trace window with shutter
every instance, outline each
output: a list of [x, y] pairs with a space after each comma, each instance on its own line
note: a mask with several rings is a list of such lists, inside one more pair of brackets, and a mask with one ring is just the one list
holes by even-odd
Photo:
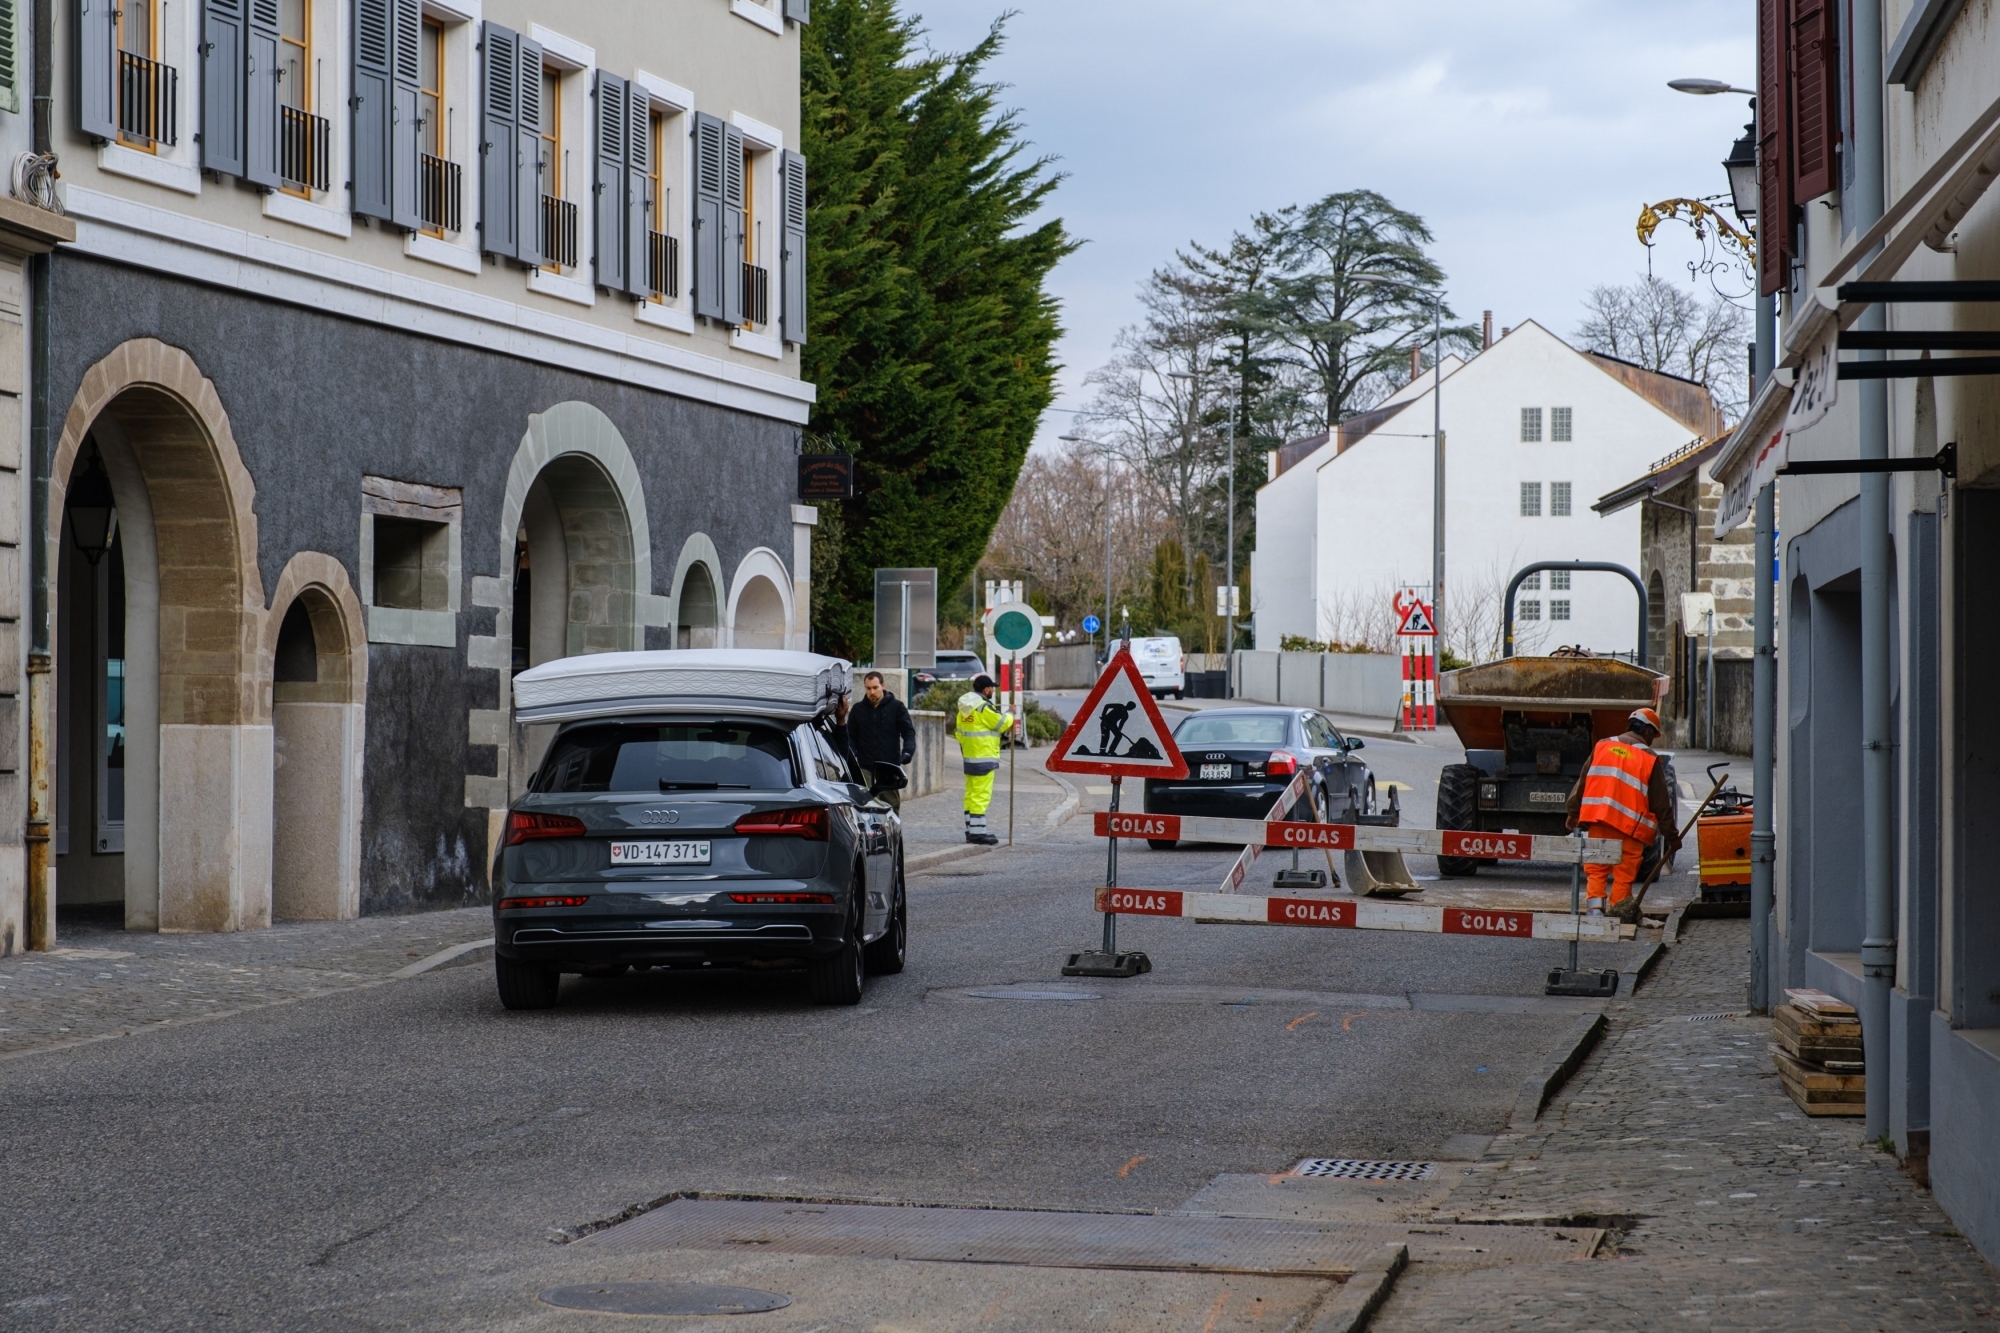
[[86, 134], [105, 140], [117, 140], [118, 132], [114, 74], [117, 51], [116, 13], [118, 0], [78, 0], [75, 15], [76, 66], [74, 79], [79, 127]]
[[517, 257], [524, 265], [540, 266], [544, 261], [542, 229], [542, 195], [559, 193], [562, 184], [557, 176], [562, 162], [555, 148], [559, 133], [560, 102], [545, 97], [545, 75], [540, 44], [524, 38], [518, 41], [515, 100], [519, 118], [516, 130], [517, 175], [516, 179]]
[[694, 120], [694, 237], [694, 308], [697, 315], [720, 321], [726, 318], [725, 275], [733, 279], [735, 272], [724, 263], [729, 228], [725, 221], [725, 126], [718, 117], [697, 111]]
[[649, 276], [651, 219], [654, 211], [653, 193], [656, 169], [653, 160], [653, 115], [650, 95], [637, 83], [627, 83], [624, 123], [627, 144], [624, 156], [623, 221], [625, 292], [644, 301], [652, 291]]
[[1790, 115], [1793, 140], [1792, 196], [1798, 201], [1809, 201], [1834, 190], [1838, 182], [1840, 130], [1837, 13], [1833, 0], [1792, 0], [1790, 75], [1791, 92]]
[[624, 234], [627, 215], [625, 205], [629, 102], [627, 80], [599, 69], [595, 72], [592, 92], [594, 115], [592, 148], [593, 162], [593, 225], [595, 280], [597, 285], [616, 292], [628, 288], [628, 257]]
[[392, 144], [392, 55], [395, 0], [354, 0], [354, 42], [352, 104], [353, 165], [352, 209], [356, 213], [386, 221], [393, 217]]
[[1756, 224], [1760, 295], [1771, 295], [1788, 287], [1792, 251], [1789, 111], [1790, 99], [1787, 78], [1789, 40], [1788, 13], [1790, 0], [1757, 0], [1758, 75], [1757, 117], [1759, 210]]
[[795, 22], [802, 24], [809, 22], [810, 0], [783, 0], [783, 18]]
[[[484, 251], [507, 257], [519, 257], [521, 220], [517, 213], [519, 168], [518, 103], [519, 34], [489, 21], [483, 27], [481, 45], [482, 103], [480, 148], [482, 179], [480, 226]], [[535, 223], [532, 212], [525, 220], [530, 227]]]
[[747, 250], [748, 238], [745, 147], [741, 130], [724, 122], [723, 129], [722, 175], [724, 242], [722, 284], [723, 310], [722, 319], [725, 324], [739, 326], [745, 322], [744, 288], [750, 257]]
[[781, 254], [781, 333], [786, 342], [801, 344], [806, 340], [806, 158], [787, 150], [781, 156], [782, 249]]
[[0, 109], [17, 112], [21, 109], [19, 88], [20, 82], [18, 10], [17, 0], [0, 0]]
[[248, 0], [248, 56], [246, 77], [245, 136], [245, 179], [255, 185], [274, 190], [282, 188], [279, 155], [281, 105], [280, 86], [283, 70], [279, 0]]
[[245, 0], [203, 0], [201, 57], [202, 93], [201, 163], [205, 169], [232, 176], [243, 176], [245, 169], [244, 123], [246, 88]]
[[392, 19], [390, 51], [391, 97], [389, 137], [390, 221], [394, 225], [414, 232], [421, 224], [419, 204], [419, 159], [422, 128], [421, 56], [423, 23], [420, 0], [390, 0]]

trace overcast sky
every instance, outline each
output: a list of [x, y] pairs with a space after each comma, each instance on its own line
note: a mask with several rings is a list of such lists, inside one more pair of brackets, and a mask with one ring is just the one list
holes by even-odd
[[[1754, 80], [1753, 0], [1018, 0], [995, 71], [1036, 150], [1057, 157], [1066, 176], [1052, 207], [1086, 245], [1053, 275], [1065, 329], [1058, 408], [1081, 406], [1084, 374], [1107, 360], [1116, 331], [1134, 320], [1136, 284], [1190, 240], [1220, 245], [1254, 213], [1348, 189], [1373, 188], [1431, 225], [1453, 307], [1469, 322], [1491, 308], [1498, 327], [1534, 318], [1564, 337], [1575, 329], [1582, 296], [1596, 283], [1632, 281], [1647, 265], [1632, 228], [1642, 202], [1725, 189], [1720, 163], [1748, 117], [1746, 97], [1688, 97], [1665, 88], [1668, 78], [1705, 75], [1748, 87]], [[939, 50], [960, 50], [978, 39], [1008, 0], [909, 0]], [[1693, 242], [1674, 225], [1654, 254], [1655, 273], [1685, 283]], [[1043, 443], [1069, 428], [1065, 411], [1044, 419]]]

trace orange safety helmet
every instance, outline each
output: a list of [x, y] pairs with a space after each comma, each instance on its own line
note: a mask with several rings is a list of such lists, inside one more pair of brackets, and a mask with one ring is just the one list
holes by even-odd
[[1649, 729], [1656, 735], [1662, 734], [1663, 728], [1656, 712], [1651, 708], [1642, 707], [1633, 711], [1628, 718], [1628, 724], [1643, 726]]

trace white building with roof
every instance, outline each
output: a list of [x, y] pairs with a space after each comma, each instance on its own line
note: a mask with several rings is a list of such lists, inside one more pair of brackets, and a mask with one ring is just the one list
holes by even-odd
[[[1482, 658], [1497, 653], [1502, 594], [1509, 578], [1528, 563], [1591, 559], [1638, 569], [1641, 533], [1636, 510], [1598, 517], [1590, 503], [1698, 437], [1714, 438], [1725, 424], [1705, 386], [1592, 352], [1580, 352], [1531, 320], [1468, 360], [1444, 359], [1441, 408], [1434, 402], [1436, 372], [1427, 373], [1371, 411], [1270, 455], [1270, 481], [1259, 490], [1251, 592], [1256, 648], [1277, 650], [1285, 638], [1380, 645], [1393, 631], [1392, 599], [1400, 588], [1429, 588], [1432, 567], [1433, 423], [1437, 412], [1447, 441], [1445, 639], [1455, 650]], [[1524, 652], [1576, 643], [1596, 651], [1630, 652], [1636, 644], [1639, 605], [1634, 590], [1615, 574], [1550, 572], [1530, 578], [1517, 600], [1517, 643]]]

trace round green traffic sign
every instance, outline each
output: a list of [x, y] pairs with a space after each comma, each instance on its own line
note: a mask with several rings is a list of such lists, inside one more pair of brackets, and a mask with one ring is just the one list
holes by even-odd
[[1018, 611], [1007, 611], [996, 617], [991, 634], [995, 642], [1011, 653], [1019, 652], [1032, 641], [1035, 627], [1029, 617]]

